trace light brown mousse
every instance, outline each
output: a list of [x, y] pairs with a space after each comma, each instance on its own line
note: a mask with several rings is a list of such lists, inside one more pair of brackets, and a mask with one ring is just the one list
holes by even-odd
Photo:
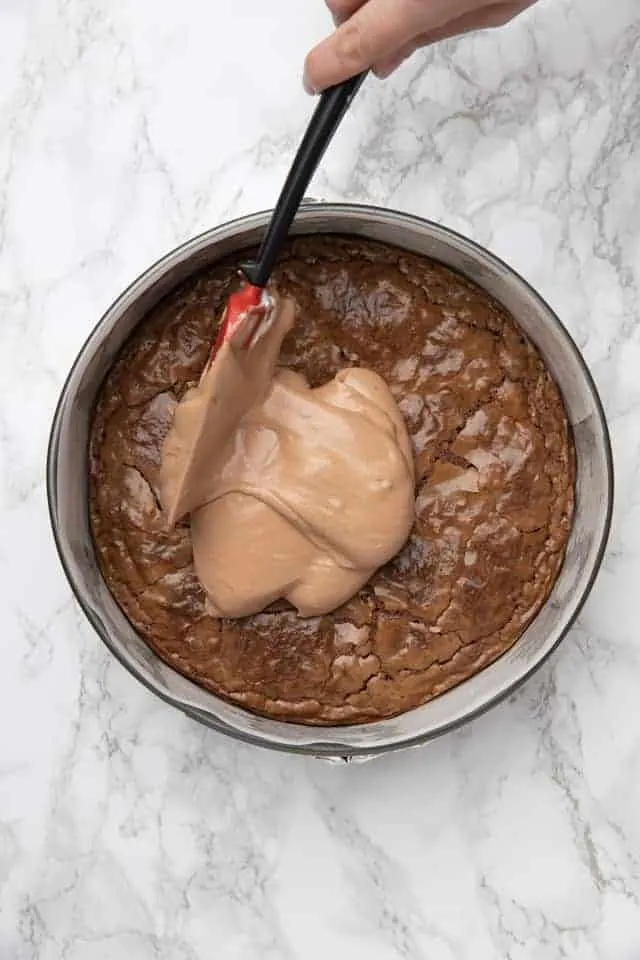
[[358, 368], [340, 371], [333, 380], [312, 390], [302, 375], [286, 369], [275, 371], [282, 342], [294, 325], [295, 303], [275, 297], [269, 329], [248, 349], [227, 340], [204, 370], [198, 386], [188, 392], [177, 406], [163, 450], [160, 478], [161, 501], [171, 524], [189, 514], [196, 575], [208, 595], [208, 611], [216, 617], [244, 617], [259, 613], [279, 599], [286, 599], [305, 617], [325, 615], [350, 600], [378, 568], [392, 558], [405, 543], [414, 520], [414, 482], [413, 455], [405, 423], [387, 386], [376, 373]]
[[264, 613], [238, 620], [213, 618], [207, 611], [206, 596], [195, 575], [188, 522], [169, 531], [158, 501], [161, 452], [178, 401], [198, 382], [207, 360], [218, 320], [246, 251], [188, 281], [154, 309], [126, 347], [106, 380], [96, 412], [91, 441], [90, 507], [94, 538], [106, 583], [142, 637], [166, 662], [205, 687], [235, 703], [272, 717], [314, 724], [365, 722], [398, 714], [435, 697], [494, 661], [516, 641], [548, 596], [562, 562], [573, 511], [574, 460], [570, 433], [559, 391], [537, 353], [504, 310], [475, 285], [438, 264], [370, 241], [326, 236], [297, 239], [288, 245], [274, 278], [278, 291], [296, 301], [299, 318], [294, 333], [282, 344], [281, 363], [303, 375], [313, 389], [326, 383], [348, 366], [373, 370], [386, 381], [405, 419], [415, 455], [415, 521], [408, 543], [348, 602], [328, 616], [303, 619], [282, 600]]

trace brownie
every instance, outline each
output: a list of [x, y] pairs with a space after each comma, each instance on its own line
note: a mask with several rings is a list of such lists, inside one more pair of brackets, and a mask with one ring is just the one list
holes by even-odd
[[367, 240], [327, 235], [292, 240], [286, 247], [273, 278], [279, 291], [297, 301], [300, 319], [282, 349], [281, 362], [304, 374], [312, 386], [324, 383], [345, 366], [365, 366], [385, 377], [405, 418], [416, 455], [416, 520], [406, 547], [347, 604], [323, 618], [303, 619], [284, 602], [243, 620], [213, 619], [205, 611], [205, 596], [194, 573], [188, 521], [169, 531], [157, 500], [162, 447], [177, 401], [200, 378], [225, 300], [237, 280], [237, 265], [248, 252], [220, 263], [189, 279], [154, 308], [126, 345], [102, 387], [93, 425], [90, 452], [90, 518], [104, 580], [141, 637], [164, 661], [208, 690], [261, 715], [308, 724], [349, 724], [389, 718], [422, 704], [475, 674], [512, 646], [547, 599], [561, 566], [572, 520], [575, 470], [571, 436], [560, 392], [536, 351], [504, 309], [474, 284], [436, 262]]

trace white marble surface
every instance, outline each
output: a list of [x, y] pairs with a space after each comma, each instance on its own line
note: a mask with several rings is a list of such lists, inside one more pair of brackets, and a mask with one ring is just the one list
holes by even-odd
[[573, 332], [592, 366], [610, 417], [617, 464], [617, 508], [610, 548], [599, 581], [579, 623], [553, 659], [519, 694], [467, 728], [421, 750], [359, 767], [335, 767], [249, 749], [201, 729], [148, 695], [107, 654], [71, 601], [49, 535], [42, 475], [47, 432], [58, 390], [77, 349], [103, 310], [128, 281], [165, 250], [215, 222], [272, 203], [310, 108], [299, 84], [303, 52], [328, 25], [321, 0], [183, 0], [174, 4], [137, 0], [0, 0], [0, 960], [324, 960], [329, 957], [363, 960], [636, 960], [640, 955], [640, 376], [640, 0], [546, 0], [507, 30], [444, 45], [411, 62], [391, 82], [369, 82], [334, 146], [312, 192], [324, 198], [368, 200], [417, 212], [456, 227], [502, 255], [539, 287]]

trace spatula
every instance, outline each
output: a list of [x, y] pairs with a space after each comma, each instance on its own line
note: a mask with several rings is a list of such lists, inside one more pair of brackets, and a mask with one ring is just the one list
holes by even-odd
[[344, 115], [364, 80], [366, 73], [362, 73], [325, 91], [321, 96], [296, 154], [255, 260], [243, 263], [240, 268], [246, 280], [240, 289], [229, 297], [221, 322], [213, 352], [213, 356], [225, 340], [232, 338], [235, 343], [247, 348], [254, 342], [256, 333], [268, 317], [270, 305], [266, 287], [285, 239], [310, 181]]

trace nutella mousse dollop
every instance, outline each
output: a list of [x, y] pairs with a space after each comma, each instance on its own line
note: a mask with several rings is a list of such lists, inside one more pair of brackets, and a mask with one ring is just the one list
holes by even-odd
[[402, 549], [414, 521], [414, 468], [412, 450], [405, 422], [385, 381], [372, 371], [356, 368], [343, 370], [325, 385], [312, 389], [300, 374], [276, 366], [282, 342], [295, 321], [295, 304], [275, 297], [271, 324], [249, 350], [225, 342], [203, 372], [199, 384], [187, 393], [177, 407], [163, 450], [160, 478], [161, 501], [171, 526], [189, 514], [195, 571], [208, 597], [209, 610], [214, 616], [239, 617], [259, 613], [279, 598], [288, 600], [303, 617], [327, 614], [351, 598], [377, 570]]

